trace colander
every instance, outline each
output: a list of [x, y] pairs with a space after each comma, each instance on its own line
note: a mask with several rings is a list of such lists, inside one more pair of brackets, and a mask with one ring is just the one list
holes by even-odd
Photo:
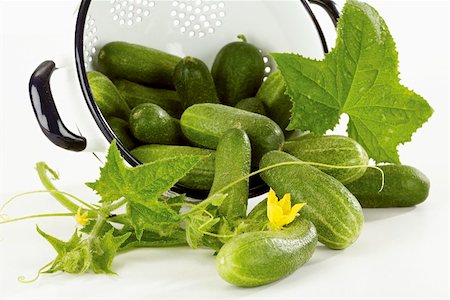
[[[336, 25], [339, 14], [333, 0], [276, 0], [219, 1], [205, 0], [176, 0], [172, 1], [142, 0], [83, 0], [77, 10], [74, 29], [75, 55], [73, 60], [62, 59], [57, 68], [54, 61], [49, 60], [40, 64], [30, 78], [29, 90], [31, 101], [38, 123], [46, 137], [57, 146], [73, 151], [91, 151], [98, 157], [106, 152], [110, 142], [117, 138], [96, 105], [89, 87], [86, 72], [94, 68], [93, 61], [98, 50], [105, 44], [112, 41], [126, 41], [162, 50], [183, 57], [188, 55], [201, 58], [210, 68], [217, 52], [226, 44], [236, 40], [237, 35], [242, 34], [263, 53], [266, 75], [270, 74], [275, 67], [267, 52], [292, 52], [315, 58], [321, 58], [327, 51], [327, 44], [318, 22], [311, 9], [310, 4], [316, 4], [324, 8]], [[251, 182], [250, 197], [259, 195], [267, 191], [267, 186], [256, 180]], [[133, 167], [140, 164], [118, 140], [118, 146], [124, 159]], [[176, 186], [172, 190], [199, 199], [205, 197], [204, 193]]]

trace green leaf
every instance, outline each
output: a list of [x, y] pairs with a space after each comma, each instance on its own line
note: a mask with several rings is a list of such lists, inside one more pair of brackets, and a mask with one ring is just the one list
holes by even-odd
[[353, 0], [349, 0], [345, 5], [338, 24], [338, 35], [335, 48], [321, 61], [306, 58], [300, 55], [276, 53], [272, 54], [287, 85], [287, 92], [293, 102], [291, 121], [288, 129], [310, 130], [315, 133], [322, 134], [336, 125], [341, 114], [346, 113], [349, 117], [348, 134], [365, 148], [369, 155], [378, 162], [400, 163], [397, 148], [399, 144], [410, 141], [412, 134], [426, 122], [434, 111], [423, 98], [400, 84], [398, 68], [398, 56], [393, 39], [385, 23], [376, 10], [367, 4]]
[[94, 273], [117, 274], [111, 270], [112, 262], [116, 255], [117, 251], [122, 244], [131, 236], [131, 232], [126, 233], [120, 236], [114, 236], [113, 233], [113, 229], [94, 241], [95, 246], [92, 257], [91, 268]]
[[100, 173], [100, 177], [96, 182], [86, 184], [101, 196], [101, 202], [106, 203], [110, 203], [123, 197], [129, 201], [144, 204], [153, 200], [157, 200], [159, 196], [168, 190], [180, 179], [192, 169], [205, 156], [184, 156], [174, 157], [145, 164], [132, 168], [127, 167], [121, 157], [115, 141], [113, 141], [109, 149], [106, 162]]

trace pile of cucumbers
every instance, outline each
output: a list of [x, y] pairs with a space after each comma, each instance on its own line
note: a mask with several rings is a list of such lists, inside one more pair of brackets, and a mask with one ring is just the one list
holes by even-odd
[[[277, 70], [265, 78], [265, 66], [261, 52], [241, 36], [241, 40], [229, 43], [219, 51], [210, 70], [200, 59], [192, 57], [181, 58], [158, 50], [124, 42], [110, 42], [99, 51], [95, 61], [96, 70], [88, 73], [90, 88], [99, 108], [118, 138], [140, 162], [146, 163], [165, 158], [187, 155], [206, 155], [205, 159], [178, 182], [180, 186], [213, 194], [257, 169], [266, 169], [260, 174], [264, 182], [273, 189], [280, 198], [287, 193], [291, 194], [292, 204], [307, 203], [296, 220], [281, 231], [246, 232], [233, 238], [222, 246], [216, 258], [219, 274], [226, 280], [239, 286], [257, 286], [283, 278], [308, 261], [314, 251], [317, 241], [332, 249], [345, 249], [359, 237], [364, 221], [362, 207], [400, 207], [417, 205], [427, 198], [430, 184], [426, 176], [415, 168], [403, 165], [390, 165], [378, 166], [384, 173], [384, 187], [381, 192], [382, 176], [379, 170], [367, 167], [369, 160], [367, 153], [356, 141], [344, 136], [320, 136], [287, 130], [292, 104], [287, 94], [282, 75]], [[249, 179], [238, 182], [225, 190], [227, 197], [218, 211], [232, 229], [244, 219], [267, 223], [266, 201], [261, 202], [247, 215], [247, 204], [249, 196]], [[276, 164], [302, 161], [312, 164], [287, 164], [272, 168]], [[329, 166], [339, 166], [348, 168], [334, 168]]]

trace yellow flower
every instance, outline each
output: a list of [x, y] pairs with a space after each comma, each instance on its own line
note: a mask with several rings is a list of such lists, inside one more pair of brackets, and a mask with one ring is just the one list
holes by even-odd
[[268, 195], [267, 206], [267, 214], [269, 221], [269, 225], [271, 230], [280, 230], [283, 226], [288, 224], [292, 222], [298, 214], [299, 210], [306, 204], [304, 203], [295, 204], [292, 208], [291, 206], [291, 198], [290, 193], [285, 194], [283, 198], [279, 201], [274, 191], [271, 188]]
[[86, 225], [89, 219], [88, 217], [88, 213], [86, 210], [82, 215], [81, 212], [81, 208], [78, 208], [77, 212], [75, 216], [75, 219], [77, 223], [84, 226], [85, 225]]

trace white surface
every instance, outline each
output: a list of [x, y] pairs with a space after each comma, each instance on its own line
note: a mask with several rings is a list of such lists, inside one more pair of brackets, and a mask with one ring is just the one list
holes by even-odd
[[[449, 116], [448, 3], [424, 1], [369, 1], [378, 9], [389, 25], [399, 51], [402, 82], [424, 96], [436, 110], [432, 119], [414, 135], [412, 142], [399, 148], [403, 163], [414, 165], [428, 175], [431, 181], [431, 191], [428, 201], [414, 208], [365, 210], [366, 223], [360, 239], [351, 247], [343, 251], [332, 251], [320, 246], [310, 262], [285, 280], [261, 288], [243, 289], [232, 287], [220, 279], [215, 270], [214, 259], [209, 251], [182, 249], [143, 249], [119, 255], [112, 266], [119, 276], [88, 275], [76, 276], [61, 274], [44, 276], [34, 284], [21, 284], [15, 279], [20, 275], [33, 276], [35, 271], [55, 257], [54, 250], [33, 230], [36, 223], [46, 231], [64, 239], [70, 236], [74, 228], [73, 219], [35, 220], [0, 226], [0, 299], [32, 298], [51, 299], [107, 299], [217, 299], [333, 299], [337, 298], [372, 299], [449, 299], [449, 175]], [[65, 1], [0, 2], [0, 203], [16, 193], [41, 188], [33, 169], [35, 162], [42, 160], [59, 170], [62, 178], [59, 186], [92, 201], [96, 199], [82, 183], [96, 178], [100, 164], [92, 155], [68, 152], [51, 145], [42, 134], [35, 121], [27, 95], [28, 77], [41, 61], [57, 57], [72, 47], [61, 43], [70, 31], [63, 16], [74, 9], [73, 5]], [[19, 200], [7, 210], [12, 217], [33, 213], [63, 210], [49, 197], [37, 195]]]

